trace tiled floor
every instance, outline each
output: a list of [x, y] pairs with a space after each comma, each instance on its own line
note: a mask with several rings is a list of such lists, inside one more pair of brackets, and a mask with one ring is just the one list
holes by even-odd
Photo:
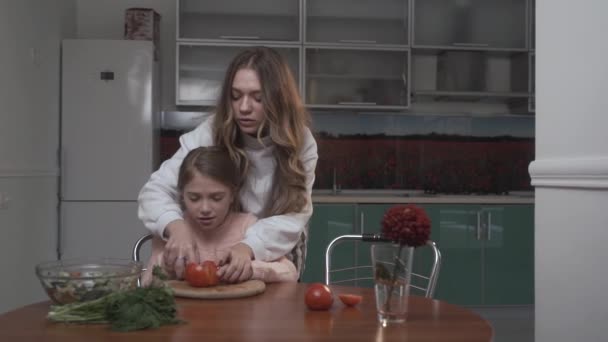
[[495, 333], [494, 342], [534, 342], [534, 306], [526, 306], [524, 307], [471, 307], [470, 309], [476, 312], [489, 321], [493, 328]]

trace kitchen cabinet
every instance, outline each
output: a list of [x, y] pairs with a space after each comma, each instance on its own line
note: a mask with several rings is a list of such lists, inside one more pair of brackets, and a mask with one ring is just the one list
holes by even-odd
[[408, 105], [408, 95], [409, 53], [408, 49], [395, 49], [371, 50], [364, 48], [355, 48], [311, 46], [305, 46], [305, 81], [306, 85], [305, 98], [306, 105], [310, 108], [363, 108], [386, 109], [405, 109]]
[[535, 21], [536, 12], [535, 8], [536, 2], [536, 0], [530, 0], [529, 13], [530, 14], [529, 19], [530, 26], [529, 27], [529, 32], [530, 50], [534, 51], [535, 49], [535, 27], [536, 19]]
[[[309, 223], [307, 247], [307, 253], [304, 272], [302, 276], [302, 281], [307, 283], [316, 282], [325, 282], [325, 249], [334, 238], [341, 235], [350, 234], [355, 234], [355, 204], [315, 204], [313, 214]], [[344, 241], [336, 246], [332, 255], [332, 269], [338, 269], [352, 267], [356, 264], [355, 259], [355, 241]], [[331, 274], [333, 280], [349, 279], [354, 278], [354, 270]], [[345, 282], [341, 285], [355, 285], [355, 282]]]
[[535, 112], [535, 52], [531, 52], [529, 55], [530, 60], [529, 65], [530, 69], [529, 76], [530, 91], [529, 106], [529, 111], [531, 112]]
[[443, 261], [437, 287], [436, 298], [455, 304], [468, 305], [528, 305], [534, 303], [534, 252], [533, 207], [528, 205], [437, 205], [433, 217], [433, 228], [437, 233]]
[[529, 29], [529, 34], [530, 48], [529, 59], [530, 57], [529, 66], [530, 69], [529, 74], [529, 87], [530, 91], [529, 106], [529, 112], [535, 112], [535, 13], [536, 15], [535, 6], [535, 0], [530, 0], [530, 6], [529, 11], [530, 15], [529, 20], [530, 24]]
[[215, 104], [223, 71], [238, 49], [253, 45], [266, 45], [281, 50], [288, 58], [306, 105], [309, 109], [356, 109], [386, 111], [414, 111], [422, 113], [427, 111], [458, 110], [452, 104], [464, 105], [465, 110], [499, 114], [512, 113], [524, 114], [533, 111], [529, 76], [531, 72], [529, 49], [533, 47], [533, 0], [357, 0], [287, 0], [278, 2], [270, 0], [251, 1], [231, 0], [220, 2], [208, 0], [177, 0], [176, 105], [211, 106]]
[[[229, 44], [209, 43], [197, 43], [177, 42], [177, 49], [176, 96], [177, 105], [198, 105], [211, 106], [215, 105], [220, 92], [226, 70], [233, 57], [245, 48], [252, 46], [252, 43], [233, 43]], [[300, 49], [298, 47], [288, 46], [268, 45], [274, 48], [285, 57], [297, 82], [299, 82]]]
[[217, 41], [234, 40], [238, 41], [249, 40], [264, 42], [274, 42], [279, 41], [296, 43], [301, 41], [301, 12], [300, 0], [258, 0], [254, 1], [232, 0], [215, 1], [211, 0], [177, 0], [177, 40], [208, 40]]
[[413, 0], [413, 47], [422, 47], [500, 49], [527, 50], [527, 0]]
[[[431, 239], [436, 242], [442, 255], [442, 263], [434, 298], [461, 305], [531, 305], [534, 301], [534, 209], [532, 204], [502, 204], [490, 205], [468, 204], [442, 204], [426, 203], [417, 205], [425, 209], [432, 222]], [[316, 204], [309, 228], [308, 252], [303, 282], [324, 281], [324, 251], [329, 242], [337, 236], [345, 234], [379, 233], [384, 212], [395, 204]], [[359, 265], [371, 265], [370, 242], [347, 242], [337, 246], [333, 268], [353, 267]], [[433, 257], [431, 249], [421, 247], [415, 250], [413, 272], [425, 273], [431, 268]], [[342, 275], [342, 279], [354, 277], [371, 277], [373, 272], [369, 269], [353, 271]], [[373, 287], [373, 280], [361, 280], [347, 284], [354, 286]], [[421, 278], [412, 277], [412, 284], [420, 286], [427, 286]], [[412, 290], [412, 294], [421, 295], [417, 290]]]
[[522, 114], [528, 112], [529, 87], [528, 82], [528, 0], [412, 0], [413, 22], [412, 27], [412, 109], [418, 109], [433, 103], [458, 102], [479, 102], [496, 106], [497, 110]]
[[335, 0], [331, 1], [321, 0], [305, 0], [305, 44], [328, 44], [333, 46], [342, 44], [369, 45], [392, 45], [405, 46], [409, 45], [409, 1], [405, 0]]

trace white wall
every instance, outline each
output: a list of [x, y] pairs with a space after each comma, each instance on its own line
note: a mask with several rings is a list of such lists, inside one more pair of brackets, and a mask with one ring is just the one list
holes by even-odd
[[160, 103], [162, 110], [175, 110], [175, 45], [176, 5], [174, 0], [112, 0], [108, 1], [92, 0], [76, 0], [77, 6], [77, 37], [85, 39], [123, 39], [124, 33], [124, 18], [126, 9], [135, 7], [152, 8], [161, 15], [160, 29], [160, 65], [161, 71], [160, 76], [162, 99]]
[[608, 232], [608, 110], [608, 67], [606, 63], [608, 44], [605, 34], [608, 30], [608, 3], [604, 0], [537, 0], [536, 44], [536, 97], [537, 101], [536, 120], [536, 161], [529, 166], [533, 183], [536, 187], [535, 247], [536, 341], [608, 341], [606, 326], [608, 322], [608, 276], [606, 272]]
[[7, 203], [0, 203], [0, 275], [0, 312], [46, 298], [34, 274], [34, 267], [37, 262], [55, 259], [57, 220], [57, 161], [59, 113], [60, 40], [65, 37], [75, 37], [75, 1], [63, 0], [2, 0], [0, 4], [0, 42], [2, 49], [0, 56], [0, 135], [0, 198], [11, 198]]

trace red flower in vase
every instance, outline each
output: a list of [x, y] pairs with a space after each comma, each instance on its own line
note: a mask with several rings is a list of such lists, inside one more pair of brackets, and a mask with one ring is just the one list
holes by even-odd
[[431, 222], [424, 209], [412, 204], [394, 206], [386, 211], [382, 220], [382, 235], [397, 243], [413, 247], [417, 247], [425, 244], [430, 237], [431, 227]]

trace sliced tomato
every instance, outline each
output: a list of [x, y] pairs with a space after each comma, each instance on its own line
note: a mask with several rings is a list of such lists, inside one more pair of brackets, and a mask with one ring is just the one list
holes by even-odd
[[219, 283], [219, 279], [216, 273], [217, 271], [217, 265], [212, 261], [206, 261], [201, 264], [195, 263], [189, 263], [186, 268], [185, 275], [185, 279], [190, 286], [197, 287], [205, 287], [214, 286]]
[[340, 293], [339, 298], [345, 305], [350, 307], [354, 306], [358, 304], [362, 301], [362, 296], [353, 294], [341, 294]]

